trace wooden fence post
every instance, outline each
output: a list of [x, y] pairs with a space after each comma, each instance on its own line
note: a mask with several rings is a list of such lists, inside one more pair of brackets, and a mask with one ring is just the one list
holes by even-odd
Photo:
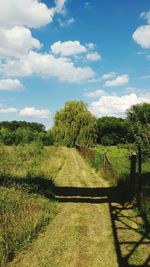
[[137, 203], [139, 208], [142, 208], [143, 203], [143, 199], [142, 184], [141, 176], [142, 170], [142, 153], [140, 145], [138, 148], [138, 181], [137, 196]]
[[132, 154], [131, 157], [131, 162], [130, 175], [132, 190], [133, 190], [133, 194], [135, 194], [135, 190], [136, 186], [135, 184], [136, 172], [136, 167], [137, 155], [136, 154]]

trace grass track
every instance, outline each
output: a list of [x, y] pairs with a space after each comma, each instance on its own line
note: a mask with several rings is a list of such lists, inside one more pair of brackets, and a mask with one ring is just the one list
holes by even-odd
[[[92, 169], [88, 166], [75, 149], [62, 148], [63, 152], [66, 158], [65, 164], [55, 179], [56, 186], [56, 195], [60, 202], [59, 212], [41, 234], [32, 243], [27, 250], [20, 253], [18, 255], [13, 262], [8, 265], [10, 267], [72, 267], [107, 267], [114, 266], [112, 267], [137, 266], [142, 266], [140, 261], [144, 262], [146, 260], [148, 249], [148, 245], [144, 245], [132, 260], [131, 265], [121, 265], [121, 261], [118, 257], [115, 249], [114, 234], [110, 213], [107, 193], [109, 190], [109, 185], [96, 175]], [[124, 215], [125, 222], [131, 229], [134, 228], [136, 233], [133, 236], [133, 232], [128, 230], [128, 239], [134, 243], [141, 239], [142, 234], [136, 232], [139, 223], [138, 218], [131, 209], [129, 211], [132, 218], [134, 214], [137, 220], [135, 221], [128, 220], [128, 213]], [[122, 229], [119, 233], [122, 244], [126, 235]], [[115, 209], [115, 203], [113, 203], [113, 207], [112, 214], [121, 206], [119, 206]], [[122, 254], [125, 254], [125, 249], [129, 254], [128, 247], [123, 248]], [[119, 222], [118, 227], [124, 226]], [[148, 243], [144, 236], [143, 240]]]

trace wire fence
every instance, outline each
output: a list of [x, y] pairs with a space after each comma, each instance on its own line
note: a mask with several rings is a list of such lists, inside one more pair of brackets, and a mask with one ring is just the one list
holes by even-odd
[[129, 152], [128, 148], [124, 146], [125, 147], [114, 147], [106, 148], [101, 146], [99, 147], [88, 147], [84, 146], [76, 145], [77, 150], [79, 151], [82, 156], [86, 158], [89, 162], [97, 171], [101, 171], [105, 176], [109, 178], [113, 185], [119, 186], [127, 190], [127, 194], [132, 194], [136, 199], [138, 205], [140, 209], [146, 216], [150, 224], [150, 150], [142, 150], [138, 147], [137, 153], [133, 153]]

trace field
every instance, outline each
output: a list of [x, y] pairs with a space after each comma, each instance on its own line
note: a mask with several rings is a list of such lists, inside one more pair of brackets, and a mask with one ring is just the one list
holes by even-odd
[[38, 233], [40, 229], [48, 223], [50, 219], [54, 216], [57, 210], [57, 204], [52, 195], [51, 188], [54, 179], [64, 162], [64, 157], [60, 153], [57, 148], [42, 148], [35, 145], [23, 145], [25, 146], [9, 147], [0, 146], [0, 186], [1, 184], [0, 193], [0, 266], [4, 265], [6, 261], [13, 259], [17, 251], [26, 246]]
[[[149, 241], [147, 233], [143, 229], [143, 221], [140, 215], [132, 203], [121, 203], [116, 186], [105, 180], [96, 173], [94, 169], [89, 166], [74, 148], [58, 147], [42, 147], [38, 145], [26, 145], [22, 146], [12, 147], [0, 146], [0, 153], [1, 158], [0, 167], [0, 207], [1, 211], [0, 224], [0, 256], [1, 266], [16, 267], [73, 267], [77, 266], [84, 267], [88, 267], [111, 266], [116, 267], [147, 266], [149, 251]], [[122, 150], [118, 153], [118, 148], [111, 147], [109, 151], [109, 160], [115, 161], [115, 155], [124, 157], [126, 149]]]

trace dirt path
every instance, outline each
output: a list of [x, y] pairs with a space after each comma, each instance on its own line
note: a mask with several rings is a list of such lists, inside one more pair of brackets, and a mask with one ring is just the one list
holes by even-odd
[[44, 232], [39, 235], [31, 244], [26, 251], [21, 252], [9, 266], [14, 267], [73, 267], [109, 267], [111, 266], [116, 267], [118, 266], [113, 237], [109, 208], [107, 200], [107, 196], [102, 193], [100, 198], [97, 192], [107, 190], [107, 184], [99, 178], [85, 162], [75, 149], [70, 149], [64, 148], [63, 150], [67, 158], [64, 166], [60, 172], [56, 180], [57, 187], [56, 192], [57, 197], [61, 203], [60, 206], [59, 212], [50, 224], [46, 227]]

